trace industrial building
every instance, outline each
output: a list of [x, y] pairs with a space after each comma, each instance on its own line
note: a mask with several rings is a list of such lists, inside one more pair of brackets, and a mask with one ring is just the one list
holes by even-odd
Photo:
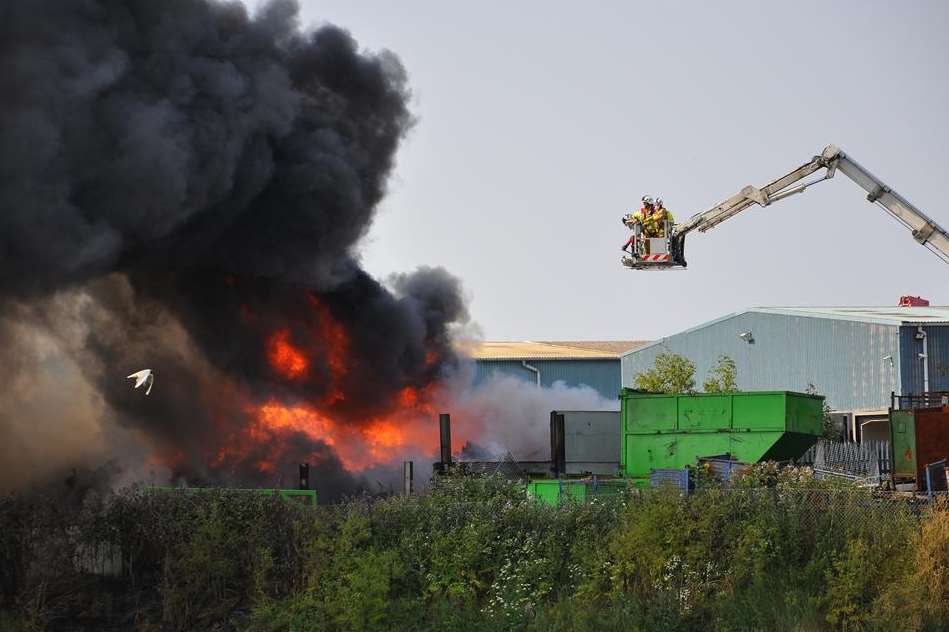
[[541, 342], [525, 341], [521, 342], [478, 342], [465, 344], [461, 350], [475, 361], [475, 385], [497, 375], [510, 376], [548, 388], [558, 381], [573, 387], [587, 386], [595, 390], [604, 398], [617, 399], [621, 385], [621, 356], [648, 343], [644, 341], [545, 341]]
[[629, 351], [622, 356], [622, 384], [632, 388], [636, 374], [652, 366], [658, 353], [667, 352], [683, 355], [695, 364], [698, 386], [722, 355], [735, 360], [740, 390], [780, 390], [803, 391], [812, 385], [825, 396], [852, 440], [889, 439], [888, 411], [891, 393], [906, 394], [949, 390], [949, 307], [910, 306], [906, 307], [755, 307], [714, 320]]

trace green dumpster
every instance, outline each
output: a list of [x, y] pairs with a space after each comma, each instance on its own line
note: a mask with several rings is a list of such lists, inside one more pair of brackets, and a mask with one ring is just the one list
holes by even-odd
[[785, 461], [798, 458], [815, 442], [822, 432], [823, 397], [784, 391], [678, 395], [648, 393], [624, 388], [621, 393], [621, 473], [640, 482], [647, 481], [652, 469], [676, 469], [695, 464], [699, 458], [726, 453], [736, 460], [749, 463], [767, 460]]
[[584, 502], [597, 498], [616, 497], [629, 487], [629, 482], [623, 479], [599, 479], [585, 478], [583, 479], [536, 479], [529, 482], [527, 488], [527, 494], [545, 504], [556, 506], [566, 502]]

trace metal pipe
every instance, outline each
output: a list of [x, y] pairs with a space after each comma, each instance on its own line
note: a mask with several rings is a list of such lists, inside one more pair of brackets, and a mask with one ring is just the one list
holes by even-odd
[[564, 415], [552, 410], [550, 417], [551, 455], [551, 469], [554, 475], [558, 477], [565, 474], [565, 424]]
[[791, 189], [777, 192], [768, 198], [768, 204], [805, 191], [807, 188], [831, 178], [833, 174], [828, 171], [828, 174], [822, 178], [801, 184]]
[[926, 482], [928, 499], [931, 504], [933, 497], [933, 484], [932, 478], [931, 469], [928, 464], [925, 467]]
[[309, 472], [309, 463], [301, 463], [299, 466], [299, 490], [306, 490], [310, 489]]
[[522, 366], [528, 370], [534, 372], [536, 381], [536, 386], [539, 387], [541, 386], [541, 374], [539, 369], [527, 363], [526, 361], [522, 360]]
[[403, 461], [403, 495], [407, 496], [412, 495], [414, 489], [414, 463], [411, 461]]
[[446, 413], [439, 414], [440, 440], [440, 446], [441, 468], [444, 473], [447, 469], [451, 464], [451, 428], [450, 415]]
[[[928, 335], [924, 328], [920, 325], [917, 330], [917, 338], [920, 338], [922, 342], [922, 352], [919, 356], [923, 363], [923, 392], [929, 394], [928, 348]], [[928, 397], [927, 399], [927, 406], [928, 404]]]

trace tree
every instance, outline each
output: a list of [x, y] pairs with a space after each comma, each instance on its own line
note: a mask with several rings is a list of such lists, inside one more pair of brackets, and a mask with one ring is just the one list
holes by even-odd
[[[831, 409], [825, 399], [823, 403], [822, 418], [822, 438], [830, 440], [839, 440], [841, 434], [840, 429], [831, 416]], [[804, 393], [811, 395], [821, 395], [818, 388], [812, 383], [808, 383]]]
[[737, 367], [735, 361], [727, 356], [723, 355], [719, 357], [718, 362], [709, 372], [709, 374], [703, 384], [703, 388], [706, 393], [725, 393], [736, 392], [739, 390], [737, 384]]
[[634, 381], [636, 388], [644, 391], [671, 394], [693, 392], [695, 385], [694, 377], [695, 369], [693, 363], [681, 355], [663, 352], [656, 356], [653, 367], [638, 374]]

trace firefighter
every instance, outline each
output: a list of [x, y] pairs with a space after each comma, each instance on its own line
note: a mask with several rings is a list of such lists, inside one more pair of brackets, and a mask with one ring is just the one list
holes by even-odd
[[652, 229], [655, 234], [650, 236], [662, 237], [666, 236], [664, 231], [665, 223], [668, 220], [670, 227], [674, 224], [674, 219], [672, 213], [665, 208], [661, 197], [656, 198], [655, 210], [652, 216]]
[[[642, 226], [643, 232], [646, 233], [646, 218], [651, 217], [655, 210], [655, 201], [650, 195], [645, 195], [641, 198], [642, 204], [642, 208], [635, 213], [627, 214], [623, 219], [623, 223], [632, 230], [637, 224]], [[628, 248], [631, 255], [635, 251], [636, 233], [635, 229], [621, 249], [626, 252]]]

